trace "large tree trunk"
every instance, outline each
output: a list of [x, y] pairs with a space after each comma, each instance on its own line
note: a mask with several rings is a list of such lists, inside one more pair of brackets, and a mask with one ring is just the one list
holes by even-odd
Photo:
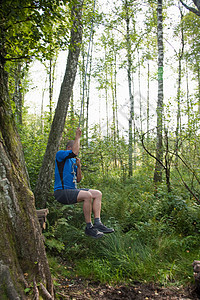
[[[0, 251], [1, 255], [0, 260], [0, 295], [1, 299], [8, 299], [12, 300], [23, 299], [27, 299], [24, 293], [25, 287], [33, 286], [33, 282], [37, 283], [42, 283], [53, 297], [53, 285], [44, 247], [43, 238], [38, 220], [36, 214], [33, 192], [31, 192], [27, 172], [25, 166], [23, 153], [21, 143], [15, 127], [8, 98], [7, 79], [2, 61], [0, 63], [0, 233]], [[33, 297], [35, 292], [33, 290]]]
[[162, 165], [158, 162], [162, 162], [163, 158], [163, 144], [162, 140], [163, 114], [163, 58], [164, 54], [163, 47], [163, 26], [162, 21], [163, 23], [162, 12], [162, 0], [158, 0], [157, 9], [157, 31], [158, 53], [158, 90], [157, 111], [157, 137], [156, 158], [157, 158], [156, 162], [154, 174], [154, 183], [161, 182], [162, 178]]
[[62, 134], [65, 124], [66, 117], [69, 103], [71, 97], [76, 74], [80, 50], [80, 46], [82, 41], [82, 28], [81, 24], [82, 6], [83, 5], [82, 0], [77, 0], [79, 1], [74, 1], [74, 5], [72, 8], [72, 17], [73, 23], [71, 31], [71, 38], [68, 55], [67, 63], [64, 78], [62, 83], [59, 97], [53, 121], [50, 133], [46, 150], [43, 160], [35, 190], [35, 195], [37, 207], [44, 208], [46, 204], [48, 197], [53, 175], [55, 155], [58, 150], [59, 145]]

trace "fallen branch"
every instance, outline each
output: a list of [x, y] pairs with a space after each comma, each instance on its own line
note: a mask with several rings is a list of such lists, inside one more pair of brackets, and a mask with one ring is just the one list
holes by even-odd
[[63, 294], [59, 292], [57, 292], [58, 295], [64, 298], [66, 298], [66, 295]]

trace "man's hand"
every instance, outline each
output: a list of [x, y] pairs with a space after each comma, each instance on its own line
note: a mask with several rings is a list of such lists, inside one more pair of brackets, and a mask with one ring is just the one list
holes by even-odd
[[80, 146], [81, 129], [79, 128], [77, 128], [76, 133], [75, 139], [74, 142], [72, 149], [72, 152], [76, 155], [78, 155]]
[[80, 158], [78, 158], [76, 157], [77, 172], [77, 182], [79, 183], [81, 180], [82, 179], [81, 168]]
[[80, 158], [76, 158], [76, 163], [77, 167], [81, 167]]
[[80, 138], [82, 133], [80, 128], [78, 127], [76, 130], [76, 137], [79, 138]]

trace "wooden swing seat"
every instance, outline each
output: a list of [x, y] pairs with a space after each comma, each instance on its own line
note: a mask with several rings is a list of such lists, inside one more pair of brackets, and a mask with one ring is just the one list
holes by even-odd
[[38, 219], [41, 227], [43, 229], [41, 230], [46, 229], [47, 213], [48, 215], [49, 211], [48, 209], [39, 209], [41, 210], [36, 210]]

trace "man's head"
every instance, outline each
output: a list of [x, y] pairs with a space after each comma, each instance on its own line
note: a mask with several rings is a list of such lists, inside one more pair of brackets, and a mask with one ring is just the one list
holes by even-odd
[[75, 141], [71, 140], [67, 142], [66, 146], [66, 150], [72, 150], [73, 144], [74, 146], [74, 142]]

